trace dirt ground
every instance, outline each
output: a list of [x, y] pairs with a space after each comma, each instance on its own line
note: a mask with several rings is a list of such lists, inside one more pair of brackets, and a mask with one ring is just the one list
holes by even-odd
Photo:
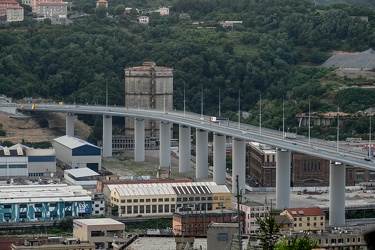
[[[0, 122], [2, 125], [2, 129], [6, 132], [6, 136], [0, 136], [0, 141], [10, 141], [14, 143], [21, 143], [23, 139], [24, 141], [33, 142], [52, 141], [54, 138], [65, 135], [65, 114], [57, 113], [53, 113], [46, 115], [42, 117], [22, 118], [13, 118], [13, 116], [8, 113], [0, 112]], [[91, 131], [90, 127], [82, 122], [76, 119], [74, 124], [75, 128], [75, 134], [76, 136], [85, 140], [87, 139]]]

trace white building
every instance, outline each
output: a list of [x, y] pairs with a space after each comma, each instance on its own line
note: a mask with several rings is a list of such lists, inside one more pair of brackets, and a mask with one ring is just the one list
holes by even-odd
[[[258, 232], [259, 230], [259, 226], [256, 218], [263, 218], [267, 217], [270, 211], [270, 204], [263, 204], [253, 201], [247, 201], [241, 204], [240, 205], [240, 210], [244, 211], [246, 215], [245, 220], [245, 234], [254, 234]], [[237, 203], [235, 203], [235, 208], [237, 208]]]
[[144, 24], [148, 24], [149, 22], [149, 17], [147, 16], [139, 16], [138, 19], [139, 23]]
[[36, 12], [38, 16], [42, 16], [46, 18], [51, 18], [57, 16], [61, 18], [64, 17], [66, 18], [67, 16], [67, 6], [68, 4], [64, 2], [42, 2], [44, 3], [39, 3], [36, 8]]
[[64, 170], [64, 179], [75, 185], [82, 185], [80, 186], [89, 185], [96, 185], [96, 177], [94, 177], [99, 175], [98, 173], [88, 168], [84, 167], [85, 168], [81, 168]]
[[82, 168], [86, 167], [96, 172], [101, 171], [101, 148], [85, 141], [84, 140], [67, 135], [54, 139], [53, 143], [56, 153], [57, 162], [61, 164], [67, 168]]
[[36, 149], [30, 148], [20, 144], [17, 144], [11, 147], [4, 147], [0, 146], [0, 177], [7, 179], [17, 177], [41, 177], [45, 176], [52, 177], [56, 172], [56, 164], [55, 149]]

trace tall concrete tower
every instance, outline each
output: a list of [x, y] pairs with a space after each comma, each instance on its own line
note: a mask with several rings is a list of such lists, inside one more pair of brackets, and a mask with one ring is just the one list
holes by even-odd
[[[125, 106], [129, 108], [146, 109], [155, 109], [168, 111], [173, 109], [173, 69], [165, 67], [158, 66], [153, 62], [144, 62], [142, 66], [125, 68]], [[159, 121], [147, 120], [145, 123], [145, 136], [154, 137], [159, 137]], [[134, 135], [134, 118], [125, 118], [125, 135], [129, 136]]]

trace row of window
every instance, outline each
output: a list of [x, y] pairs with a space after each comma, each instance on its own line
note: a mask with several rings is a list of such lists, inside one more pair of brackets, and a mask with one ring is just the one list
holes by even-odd
[[[321, 215], [320, 220], [323, 220], [325, 218], [322, 216]], [[298, 217], [299, 221], [302, 221], [302, 217], [299, 217], [299, 219]], [[310, 221], [310, 217], [307, 217], [307, 221]], [[314, 221], [318, 220], [317, 219], [317, 217], [314, 217]], [[297, 218], [295, 218], [294, 217], [294, 221], [297, 221]]]
[[[315, 223], [314, 221], [313, 226], [316, 227], [317, 225], [316, 221]], [[325, 224], [322, 222], [320, 222], [320, 226], [323, 226]], [[302, 223], [300, 223], [299, 222], [298, 227], [302, 227]], [[294, 223], [294, 227], [297, 227], [297, 223]], [[310, 226], [310, 223], [309, 222], [305, 225]]]
[[121, 206], [121, 214], [139, 214], [158, 213], [167, 213], [172, 212], [172, 214], [175, 210], [175, 204], [170, 204], [172, 205], [167, 204], [163, 204], [165, 205], [150, 205], [130, 206]]
[[11, 165], [8, 166], [6, 165], [0, 165], [0, 168], [27, 168], [27, 164], [15, 164]]
[[[150, 199], [121, 199], [121, 203], [141, 203], [148, 202], [146, 203], [154, 202], [152, 203], [159, 202], [174, 202], [175, 200], [175, 198], [154, 198]], [[184, 201], [207, 201], [205, 200], [212, 201], [213, 199], [216, 200], [229, 200], [232, 198], [229, 196], [219, 196], [221, 197], [215, 196], [214, 198], [210, 197], [201, 197], [198, 196], [194, 197], [187, 197], [177, 198], [178, 203], [179, 202]], [[119, 199], [112, 197], [111, 198], [112, 200], [116, 202], [119, 202]]]
[[[28, 206], [29, 205], [25, 203], [21, 203], [20, 205], [19, 203], [19, 208], [27, 208]], [[10, 209], [12, 208], [12, 204], [4, 204], [3, 207], [5, 209]], [[64, 203], [65, 207], [69, 207], [73, 205], [73, 203], [71, 202], [66, 202]], [[43, 207], [43, 203], [34, 203], [34, 207]], [[49, 203], [49, 207], [57, 207], [57, 203]]]

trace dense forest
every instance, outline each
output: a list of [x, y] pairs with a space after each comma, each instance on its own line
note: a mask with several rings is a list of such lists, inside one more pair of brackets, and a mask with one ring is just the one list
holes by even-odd
[[[106, 87], [108, 85], [109, 105], [124, 105], [124, 68], [141, 65], [145, 61], [153, 61], [160, 66], [172, 67], [174, 71], [174, 107], [181, 110], [185, 91], [187, 109], [200, 114], [202, 94], [204, 98], [204, 114], [218, 116], [220, 98], [221, 115], [235, 120], [239, 104], [242, 112], [249, 112], [250, 116], [242, 121], [256, 125], [259, 121], [258, 112], [262, 109], [262, 126], [278, 129], [282, 123], [281, 115], [283, 105], [285, 109], [285, 122], [288, 127], [297, 127], [296, 113], [308, 111], [309, 107], [315, 112], [323, 112], [340, 109], [345, 112], [354, 112], [368, 108], [375, 103], [375, 89], [340, 88], [352, 83], [367, 83], [366, 79], [350, 79], [337, 77], [332, 69], [318, 67], [330, 56], [332, 51], [362, 51], [375, 47], [375, 9], [364, 6], [343, 3], [319, 4], [309, 0], [219, 0], [129, 1], [127, 7], [135, 8], [128, 13], [124, 13], [125, 7], [122, 1], [117, 0], [109, 1], [109, 9], [102, 10], [95, 7], [95, 0], [86, 1], [76, 0], [71, 12], [90, 14], [75, 19], [72, 25], [51, 25], [51, 21], [37, 22], [28, 16], [23, 22], [0, 26], [0, 93], [16, 99], [25, 97], [48, 98], [56, 101], [106, 104]], [[343, 136], [368, 133], [367, 117], [363, 117], [360, 122], [343, 125]], [[136, 22], [136, 8], [150, 16], [150, 25], [143, 25]], [[146, 12], [164, 6], [170, 6], [171, 14], [167, 16]], [[314, 136], [328, 136], [336, 133], [326, 128], [315, 128]], [[232, 28], [223, 28], [218, 24], [225, 20], [243, 21]], [[369, 16], [367, 22], [353, 16]], [[87, 120], [92, 126], [100, 121]], [[100, 133], [95, 133], [94, 138], [100, 138]], [[204, 27], [216, 27], [215, 31]]]

